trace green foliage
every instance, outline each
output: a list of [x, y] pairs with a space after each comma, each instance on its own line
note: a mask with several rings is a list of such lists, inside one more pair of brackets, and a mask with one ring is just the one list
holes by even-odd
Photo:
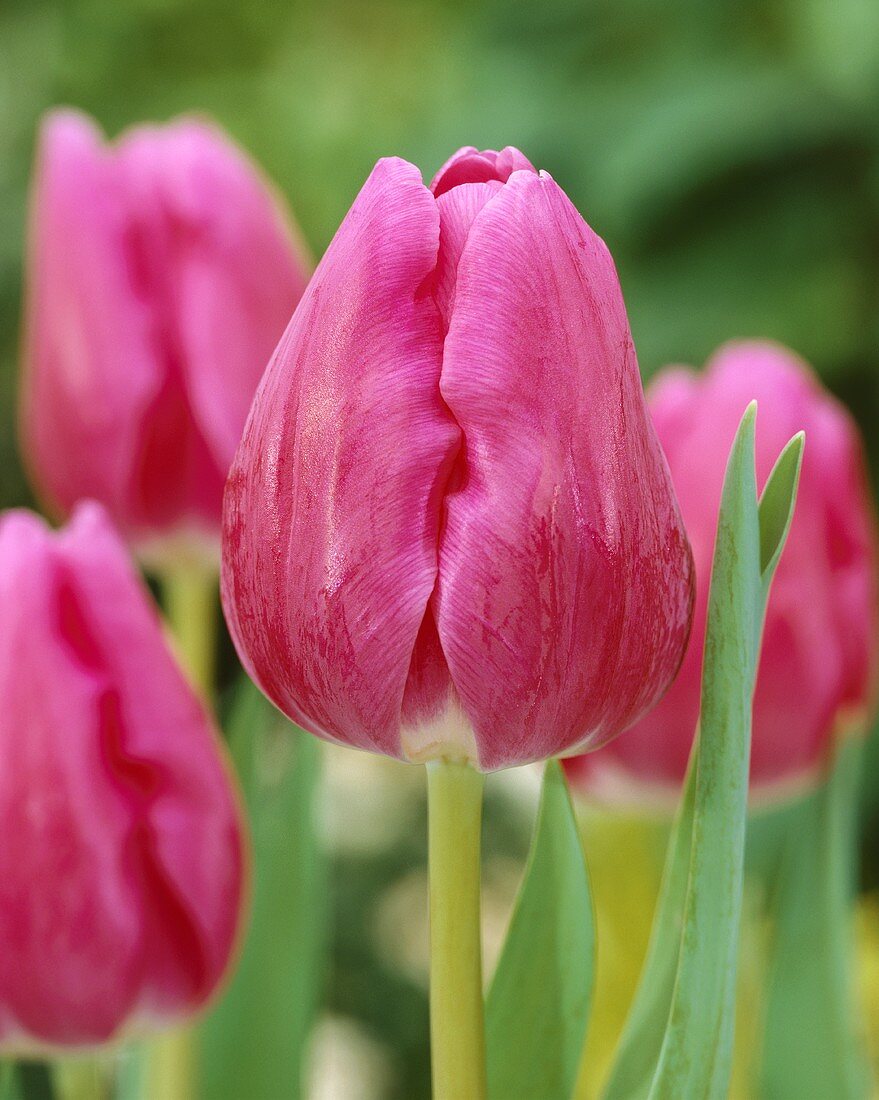
[[[320, 255], [376, 157], [400, 152], [431, 173], [459, 144], [518, 144], [558, 179], [607, 242], [618, 264], [641, 364], [646, 376], [667, 361], [700, 363], [722, 340], [764, 335], [791, 343], [848, 400], [863, 426], [872, 427], [879, 416], [876, 349], [879, 332], [879, 6], [869, 0], [654, 0], [548, 0], [540, 5], [491, 0], [331, 0], [327, 3], [221, 0], [4, 0], [0, 7], [0, 411], [0, 506], [29, 501], [13, 433], [27, 185], [38, 116], [54, 103], [70, 103], [92, 112], [112, 134], [133, 123], [195, 109], [212, 114], [261, 161], [286, 195], [316, 255]], [[374, 944], [375, 900], [420, 867], [421, 808], [404, 819], [384, 851], [336, 854], [332, 884], [335, 924], [328, 998], [332, 1012], [356, 1020], [389, 1052], [398, 1100], [426, 1097], [426, 997], [418, 982], [390, 965]], [[486, 855], [519, 856], [521, 839], [489, 795]], [[875, 809], [867, 809], [868, 874], [879, 882], [879, 834]], [[879, 739], [874, 739], [872, 773], [879, 777]], [[879, 433], [869, 431], [868, 442], [879, 460]]]
[[26, 1061], [20, 1063], [17, 1067], [17, 1076], [16, 1085], [18, 1093], [13, 1093], [14, 1100], [55, 1100], [56, 1094], [53, 1084], [52, 1072], [47, 1062]]
[[772, 929], [758, 1095], [779, 1100], [860, 1100], [872, 1093], [860, 1029], [856, 1018], [852, 963], [852, 903], [858, 784], [861, 773], [862, 746], [854, 740], [842, 744], [830, 780], [784, 817], [777, 832], [774, 864], [762, 868]]
[[527, 869], [488, 998], [486, 1010], [486, 1038], [489, 1097], [493, 1100], [567, 1100], [571, 1096], [585, 1037], [594, 971], [595, 931], [588, 877], [578, 830], [563, 771], [556, 760], [546, 764], [541, 801]]
[[251, 919], [231, 983], [200, 1028], [200, 1075], [206, 1100], [222, 1100], [247, 1096], [259, 1100], [304, 1097], [306, 1045], [322, 989], [325, 967], [327, 916], [326, 869], [315, 825], [315, 805], [321, 749], [316, 739], [288, 723], [246, 678], [242, 680], [228, 725], [228, 739], [249, 813], [253, 854]]
[[[290, 200], [316, 254], [322, 251], [376, 157], [400, 152], [432, 172], [458, 144], [519, 144], [562, 183], [607, 242], [618, 262], [642, 365], [648, 374], [668, 360], [697, 362], [730, 337], [769, 336], [788, 342], [859, 402], [855, 411], [866, 426], [879, 413], [875, 366], [879, 269], [879, 9], [867, 0], [720, 0], [641, 0], [512, 4], [496, 0], [391, 0], [245, 4], [232, 0], [6, 0], [0, 10], [0, 404], [10, 424], [17, 348], [25, 190], [38, 115], [55, 102], [70, 102], [92, 112], [113, 133], [138, 120], [197, 110], [212, 113], [263, 162]], [[5, 505], [27, 499], [10, 432], [0, 435], [0, 499]]]
[[18, 1074], [17, 1068], [13, 1062], [4, 1062], [0, 1067], [0, 1100], [22, 1100], [22, 1091]]
[[665, 866], [647, 953], [636, 993], [617, 1049], [615, 1063], [604, 1094], [604, 1100], [640, 1100], [648, 1095], [660, 1054], [678, 966], [682, 920], [689, 873], [696, 783], [695, 755], [691, 762], [668, 847]]
[[646, 965], [607, 1091], [610, 1098], [667, 1100], [684, 1095], [719, 1100], [727, 1096], [731, 1071], [736, 973], [743, 891], [752, 698], [763, 618], [771, 581], [790, 526], [802, 458], [803, 436], [794, 437], [779, 457], [758, 504], [754, 466], [755, 404], [746, 411], [732, 448], [724, 482], [712, 571], [703, 665], [700, 731], [668, 857], [665, 876]]

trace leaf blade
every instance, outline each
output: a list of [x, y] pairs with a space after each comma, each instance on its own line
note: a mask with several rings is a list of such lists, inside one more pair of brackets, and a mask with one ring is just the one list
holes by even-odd
[[695, 798], [695, 748], [691, 758], [683, 793], [669, 841], [648, 949], [635, 995], [617, 1049], [612, 1070], [603, 1094], [605, 1100], [638, 1100], [648, 1094], [661, 1049], [678, 965], [681, 929], [690, 861], [690, 846]]
[[320, 771], [320, 747], [316, 739], [284, 720], [249, 682], [242, 683], [228, 726], [228, 740], [250, 815], [253, 856], [253, 876], [251, 920], [240, 958], [226, 990], [202, 1024], [199, 1035], [200, 1075], [206, 1097], [215, 1100], [244, 1096], [303, 1097], [307, 1041], [318, 1000], [326, 931], [326, 869], [313, 821]]
[[685, 1094], [719, 1100], [727, 1095], [731, 1073], [738, 943], [742, 907], [752, 702], [762, 624], [770, 582], [791, 523], [802, 451], [802, 438], [794, 439], [775, 466], [761, 516], [756, 494], [754, 455], [756, 406], [752, 404], [745, 412], [732, 449], [723, 490], [711, 580], [705, 646], [691, 859], [678, 970], [666, 1032], [650, 1095], [651, 1100], [670, 1100]]
[[588, 876], [575, 817], [563, 772], [556, 760], [546, 764], [540, 807], [528, 864], [486, 1006], [486, 1036], [489, 1098], [501, 1100], [569, 1100], [575, 1081], [586, 1029], [594, 971], [594, 922]]
[[760, 532], [760, 566], [766, 595], [790, 529], [802, 466], [805, 432], [799, 432], [784, 447], [767, 479], [758, 504], [758, 512]]
[[863, 1028], [858, 1025], [854, 988], [851, 908], [854, 893], [858, 787], [863, 746], [853, 739], [841, 743], [829, 781], [786, 817], [780, 865], [768, 884], [775, 885], [770, 901], [774, 932], [771, 947], [760, 1069], [760, 1096], [795, 1096], [804, 1100], [819, 1100], [831, 1096], [844, 1100], [858, 1100], [872, 1093], [868, 1060], [862, 1047]]
[[[700, 725], [677, 829], [673, 833], [654, 928], [656, 933], [606, 1093], [607, 1100], [634, 1100], [643, 1096], [661, 1100], [690, 1095], [719, 1100], [727, 1095], [731, 1071], [738, 934], [742, 907], [752, 700], [763, 618], [770, 584], [790, 527], [801, 465], [803, 438], [797, 435], [782, 451], [758, 504], [754, 463], [756, 405], [751, 403], [742, 417], [728, 460], [717, 527], [704, 650]], [[690, 835], [686, 828], [689, 798], [693, 798]], [[680, 922], [679, 943], [673, 943], [676, 922]]]

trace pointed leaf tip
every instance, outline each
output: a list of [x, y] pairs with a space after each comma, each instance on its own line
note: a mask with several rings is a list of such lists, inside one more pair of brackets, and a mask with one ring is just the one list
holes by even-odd
[[774, 572], [792, 521], [802, 463], [805, 433], [801, 431], [792, 438], [781, 452], [768, 478], [759, 502], [760, 552], [760, 568], [765, 584]]

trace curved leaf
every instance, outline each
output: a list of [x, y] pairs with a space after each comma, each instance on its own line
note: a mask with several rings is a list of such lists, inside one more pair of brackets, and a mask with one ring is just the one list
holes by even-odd
[[283, 1097], [293, 1100], [304, 1095], [305, 1051], [320, 989], [327, 914], [325, 868], [313, 821], [321, 751], [317, 740], [286, 721], [249, 681], [242, 681], [228, 725], [228, 740], [249, 812], [252, 833], [253, 883], [251, 919], [238, 965], [224, 993], [200, 1029], [200, 1075], [206, 1100], [251, 1097], [255, 1100]]
[[732, 1059], [736, 967], [742, 900], [752, 701], [760, 637], [768, 589], [789, 527], [800, 469], [802, 436], [796, 437], [782, 455], [768, 482], [762, 513], [757, 504], [753, 456], [756, 404], [747, 409], [733, 445], [724, 484], [712, 572], [703, 666], [700, 730], [697, 751], [696, 793], [689, 878], [677, 978], [661, 1054], [650, 1093], [651, 1100], [689, 1095], [721, 1100], [728, 1093]]
[[678, 966], [683, 913], [690, 862], [690, 846], [695, 798], [694, 754], [691, 759], [686, 782], [669, 842], [649, 945], [639, 982], [617, 1049], [613, 1068], [604, 1092], [604, 1100], [640, 1100], [648, 1094], [661, 1049]]
[[760, 534], [760, 566], [764, 589], [764, 601], [768, 596], [768, 589], [778, 563], [792, 521], [796, 497], [796, 491], [801, 471], [805, 434], [801, 432], [792, 438], [781, 452], [768, 477], [758, 504], [758, 514]]
[[714, 553], [704, 652], [700, 726], [679, 821], [672, 838], [654, 929], [654, 938], [606, 1095], [610, 1099], [676, 1100], [683, 1095], [718, 1100], [727, 1096], [731, 1070], [737, 953], [741, 917], [752, 700], [766, 596], [790, 525], [801, 464], [803, 435], [795, 437], [779, 456], [758, 506], [754, 465], [755, 403], [744, 414], [731, 450], [724, 483]]
[[759, 1095], [784, 1100], [823, 1100], [827, 1097], [862, 1100], [870, 1094], [868, 1065], [856, 1019], [852, 967], [852, 905], [858, 785], [862, 747], [857, 741], [842, 743], [830, 780], [787, 820], [779, 870], [771, 884], [775, 886], [770, 903], [774, 932], [770, 948], [770, 976], [767, 990]]
[[546, 764], [540, 807], [525, 876], [487, 1001], [486, 1022], [488, 1088], [490, 1100], [570, 1100], [584, 1040], [593, 983], [595, 936], [589, 881], [577, 826], [564, 775], [557, 760]]

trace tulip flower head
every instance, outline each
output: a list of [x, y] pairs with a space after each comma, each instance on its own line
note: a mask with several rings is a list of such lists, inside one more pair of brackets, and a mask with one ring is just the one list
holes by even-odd
[[34, 515], [13, 511], [0, 518], [0, 829], [5, 840], [0, 847], [0, 1050], [16, 1052], [60, 1046], [87, 1046], [130, 1032], [172, 1025], [202, 1006], [227, 970], [240, 917], [242, 889], [242, 829], [237, 802], [209, 718], [173, 660], [148, 595], [99, 505], [80, 505], [66, 529], [54, 534]]
[[699, 712], [702, 657], [715, 529], [726, 459], [742, 410], [753, 397], [758, 401], [756, 452], [758, 486], [762, 487], [784, 442], [802, 428], [807, 437], [795, 515], [769, 598], [754, 702], [751, 768], [751, 792], [766, 798], [800, 790], [823, 771], [835, 734], [865, 725], [874, 701], [877, 664], [877, 546], [876, 531], [859, 432], [847, 411], [825, 390], [803, 362], [779, 345], [755, 342], [728, 345], [718, 352], [702, 375], [683, 368], [671, 368], [658, 375], [647, 394], [657, 432], [667, 455], [696, 563], [697, 597], [692, 637], [680, 673], [662, 701], [620, 741], [594, 755], [570, 761], [570, 773], [593, 795], [615, 801], [651, 787], [660, 798], [675, 793], [684, 776]]
[[226, 613], [241, 656], [258, 685], [293, 719], [319, 736], [411, 761], [457, 758], [490, 770], [603, 743], [625, 728], [655, 701], [677, 669], [690, 625], [691, 561], [667, 469], [648, 419], [620, 288], [611, 257], [557, 184], [513, 148], [497, 153], [463, 149], [447, 162], [428, 189], [415, 166], [396, 158], [379, 161], [333, 240], [276, 351], [256, 397], [228, 482], [225, 506], [223, 584]]
[[307, 279], [305, 266], [273, 194], [247, 159], [214, 127], [196, 119], [134, 129], [109, 148], [90, 119], [69, 110], [49, 115], [40, 136], [29, 254], [27, 330], [22, 413], [23, 448], [36, 487], [52, 511], [65, 516], [81, 498], [99, 499], [130, 542], [146, 557], [167, 554], [170, 541], [193, 555], [217, 558], [223, 485], [259, 379]]

